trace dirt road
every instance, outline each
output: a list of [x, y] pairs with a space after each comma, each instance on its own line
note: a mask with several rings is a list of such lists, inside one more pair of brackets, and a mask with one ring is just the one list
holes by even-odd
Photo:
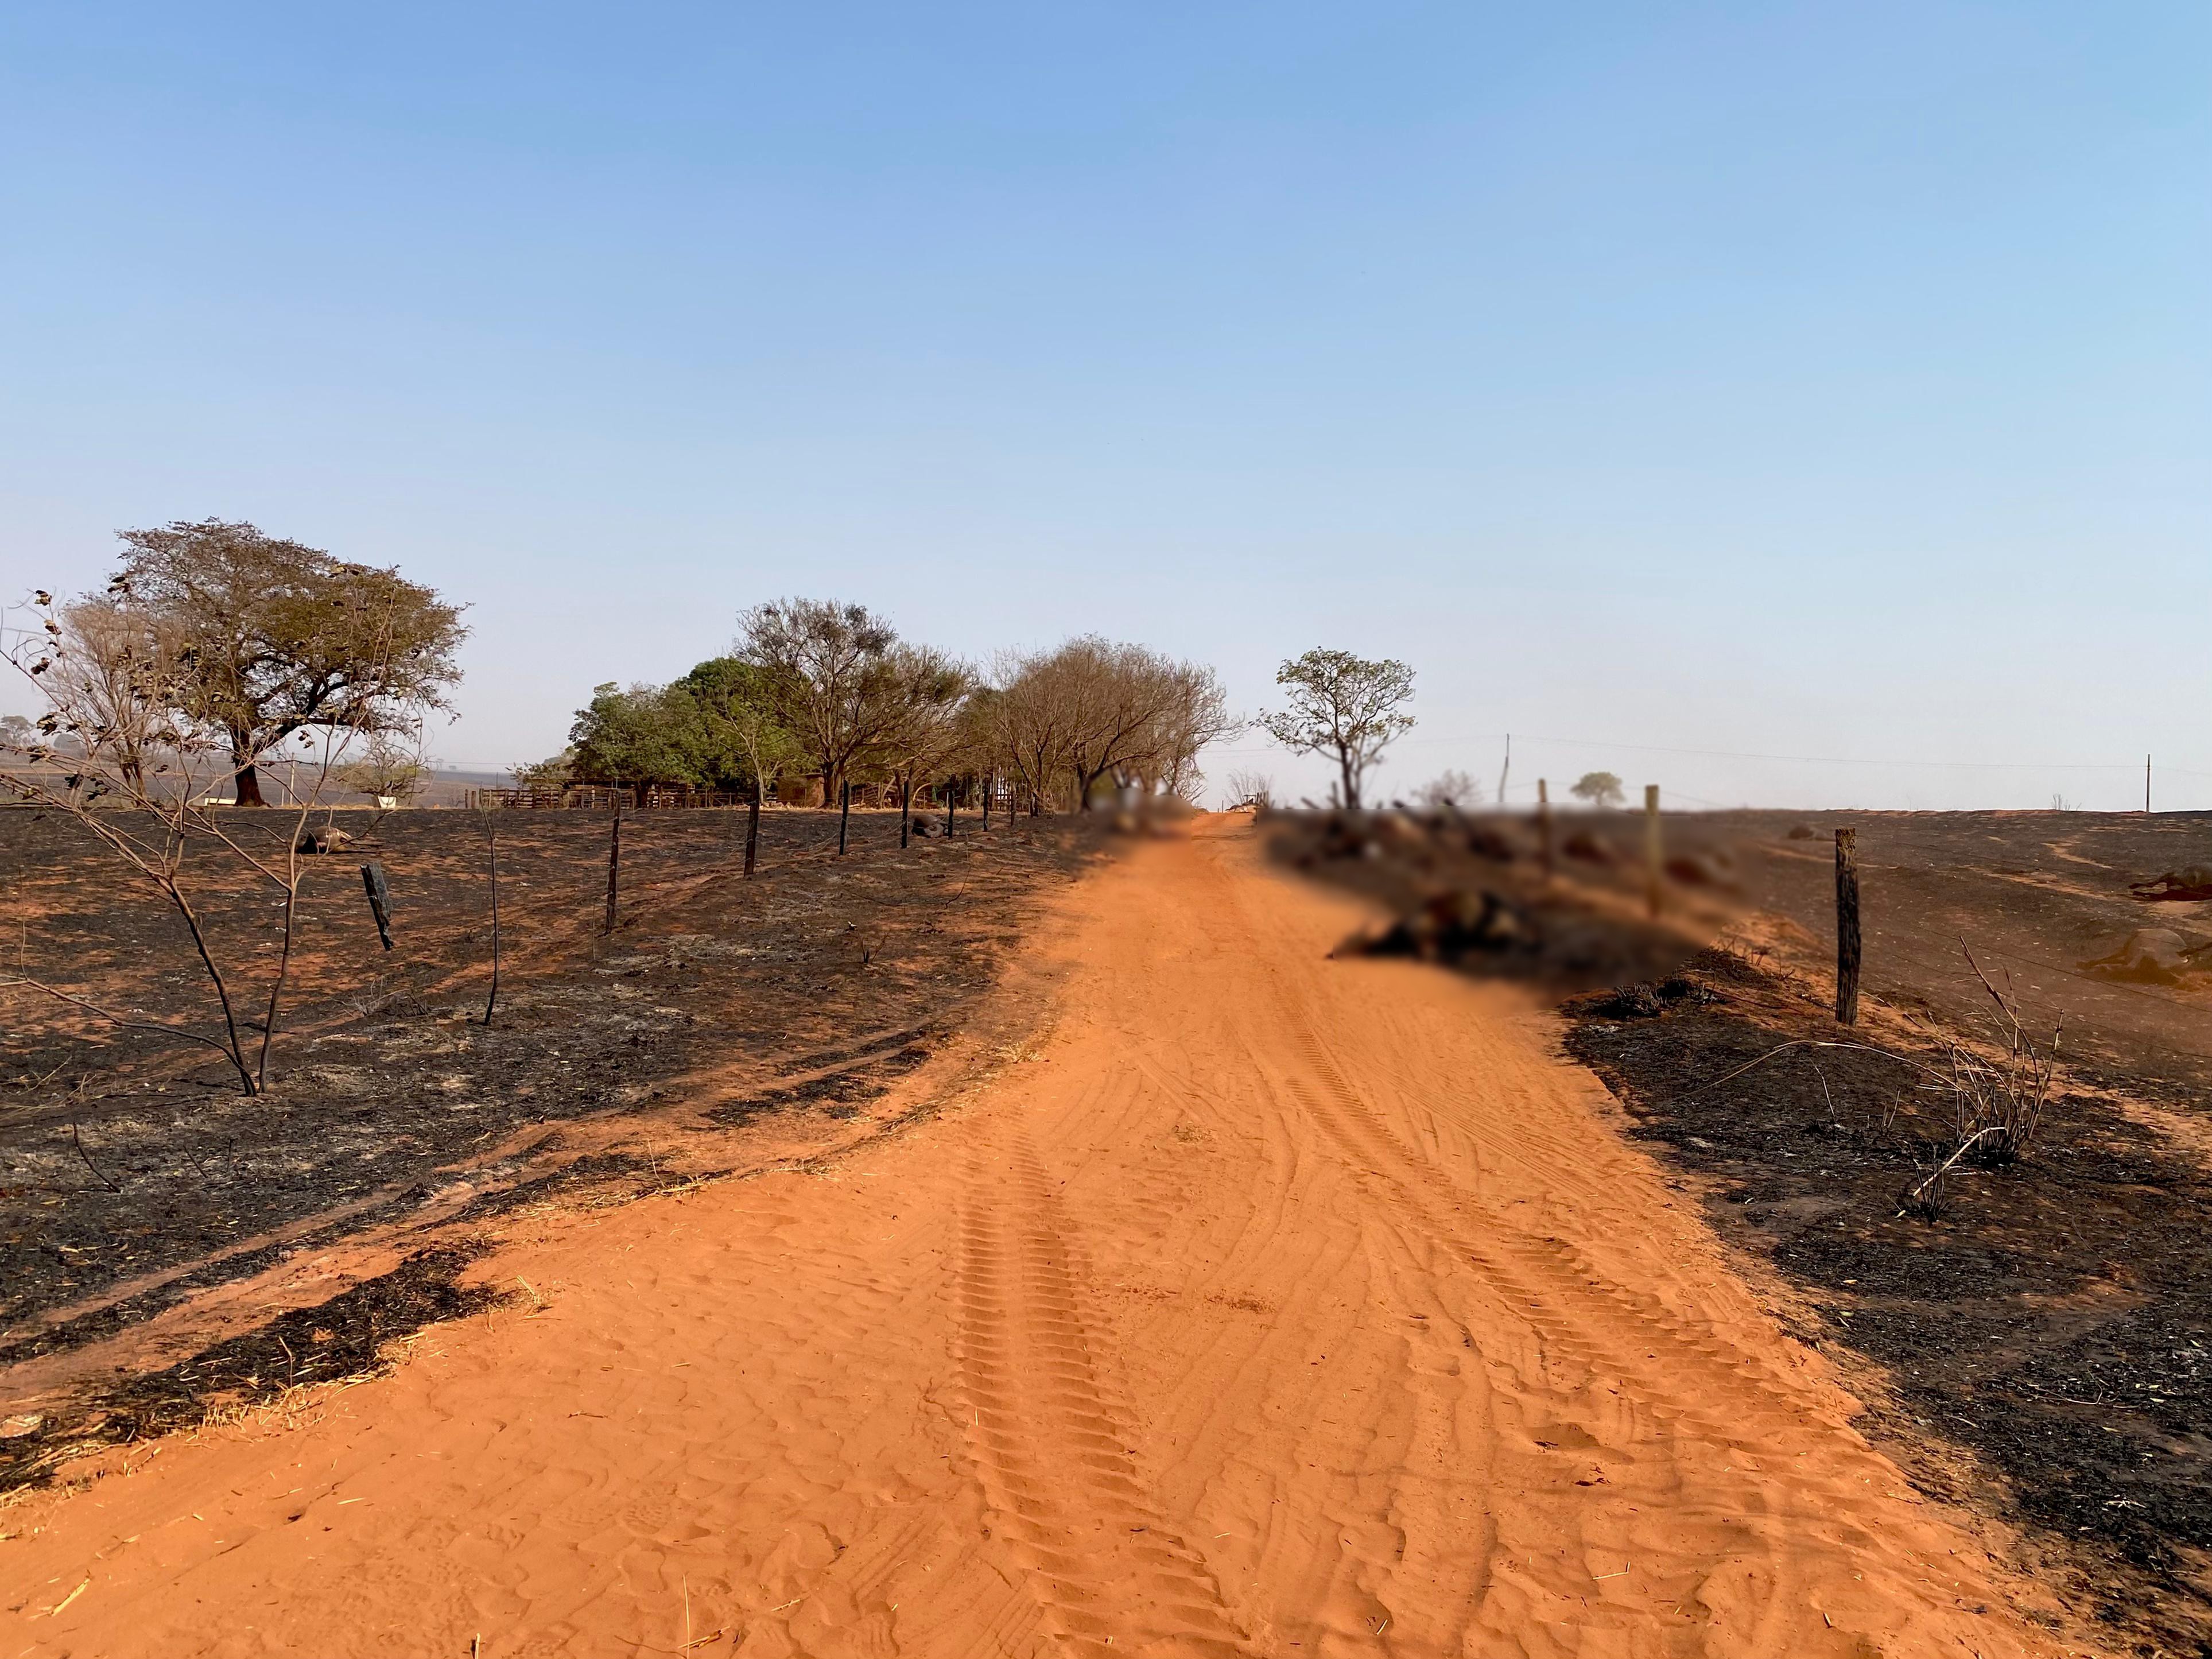
[[562, 1223], [489, 1268], [541, 1299], [431, 1333], [392, 1376], [331, 1395], [297, 1420], [207, 1433], [76, 1497], [9, 1513], [0, 1558], [0, 1655], [2002, 1655], [2057, 1650], [2010, 1612], [1979, 1551], [1858, 1439], [1823, 1362], [1780, 1337], [1650, 1163], [1615, 1136], [1598, 1085], [1553, 1057], [1544, 1018], [1430, 969], [1325, 957], [1355, 913], [1263, 867], [1249, 830], [1210, 820], [1191, 841], [1144, 846], [1074, 890], [1021, 994], [1053, 997], [1049, 1032], [972, 1098], [826, 1170], [772, 1174]]

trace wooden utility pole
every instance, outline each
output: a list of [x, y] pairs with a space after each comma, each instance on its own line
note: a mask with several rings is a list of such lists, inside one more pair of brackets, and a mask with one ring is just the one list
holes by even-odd
[[1660, 790], [1657, 785], [1647, 785], [1645, 788], [1646, 907], [1650, 917], [1656, 920], [1661, 915], [1663, 851], [1660, 816]]
[[839, 857], [846, 854], [848, 845], [848, 836], [851, 797], [851, 786], [849, 781], [841, 780], [841, 811], [838, 847]]
[[1539, 834], [1540, 866], [1545, 878], [1548, 882], [1553, 875], [1553, 827], [1548, 799], [1547, 780], [1539, 779], [1537, 786], [1537, 821]]
[[744, 878], [750, 878], [755, 874], [763, 795], [764, 788], [762, 780], [757, 776], [752, 797], [748, 805], [748, 821], [743, 872]]
[[1505, 802], [1510, 762], [1510, 736], [1509, 732], [1505, 738], [1504, 754], [1497, 794], [1497, 803], [1501, 808]]
[[1838, 951], [1834, 1016], [1840, 1025], [1855, 1025], [1856, 1019], [1862, 955], [1860, 901], [1855, 829], [1844, 827], [1835, 831], [1835, 871]]
[[603, 932], [609, 935], [616, 929], [619, 883], [620, 832], [622, 824], [622, 807], [618, 796], [615, 805], [611, 836], [608, 879]]
[[2144, 810], [2147, 815], [2152, 811], [2152, 757], [2147, 753], [2145, 767], [2145, 784]]

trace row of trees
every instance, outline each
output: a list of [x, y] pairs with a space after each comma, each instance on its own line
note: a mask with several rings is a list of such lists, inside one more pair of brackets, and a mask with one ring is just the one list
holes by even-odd
[[1032, 812], [1088, 807], [1105, 784], [1192, 799], [1202, 778], [1196, 762], [1202, 748], [1240, 729], [1212, 670], [1139, 646], [1083, 635], [1048, 651], [1003, 653], [982, 668], [900, 637], [888, 622], [860, 605], [802, 599], [762, 605], [744, 613], [734, 648], [665, 685], [601, 685], [576, 718], [565, 755], [517, 774], [521, 781], [681, 785], [836, 801], [848, 785], [882, 786], [902, 805], [939, 781], [967, 788], [988, 781]]

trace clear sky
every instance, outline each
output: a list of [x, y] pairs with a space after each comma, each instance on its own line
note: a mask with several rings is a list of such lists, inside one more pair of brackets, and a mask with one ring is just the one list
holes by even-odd
[[[462, 720], [434, 738], [448, 761], [498, 765], [554, 751], [593, 682], [666, 678], [726, 646], [741, 605], [789, 592], [863, 599], [912, 634], [969, 654], [1096, 629], [1215, 662], [1241, 708], [1264, 705], [1276, 661], [1316, 643], [1405, 658], [1419, 672], [1419, 727], [1383, 775], [1399, 791], [1451, 766], [1493, 780], [1510, 730], [1516, 785], [1603, 766], [1686, 803], [1904, 805], [2139, 805], [2142, 753], [2159, 754], [2160, 805], [2212, 807], [2212, 7], [2173, 3], [1202, 4], [85, 5], [15, 2], [0, 21], [0, 592], [97, 585], [118, 527], [215, 514], [386, 564], [471, 604]], [[1296, 790], [1319, 778], [1244, 741], [1211, 769], [1256, 764]]]

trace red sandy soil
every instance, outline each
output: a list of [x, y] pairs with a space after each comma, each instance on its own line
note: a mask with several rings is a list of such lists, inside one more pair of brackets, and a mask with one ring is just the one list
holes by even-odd
[[[1267, 868], [1243, 820], [1210, 819], [1189, 840], [1146, 844], [1073, 887], [1006, 996], [1052, 999], [1056, 1024], [994, 1078], [841, 1158], [546, 1220], [477, 1270], [524, 1296], [422, 1335], [392, 1374], [169, 1443], [76, 1492], [27, 1494], [0, 1519], [0, 1653], [15, 1656], [622, 1654], [1681, 1655], [2055, 1655], [2032, 1588], [2005, 1581], [1963, 1519], [1921, 1500], [1850, 1425], [1856, 1408], [1824, 1360], [1782, 1335], [1587, 1074], [1557, 1057], [1557, 1023], [1509, 993], [1404, 963], [1328, 958], [1364, 911]], [[945, 1083], [927, 1068], [898, 1086], [921, 1095]]]

